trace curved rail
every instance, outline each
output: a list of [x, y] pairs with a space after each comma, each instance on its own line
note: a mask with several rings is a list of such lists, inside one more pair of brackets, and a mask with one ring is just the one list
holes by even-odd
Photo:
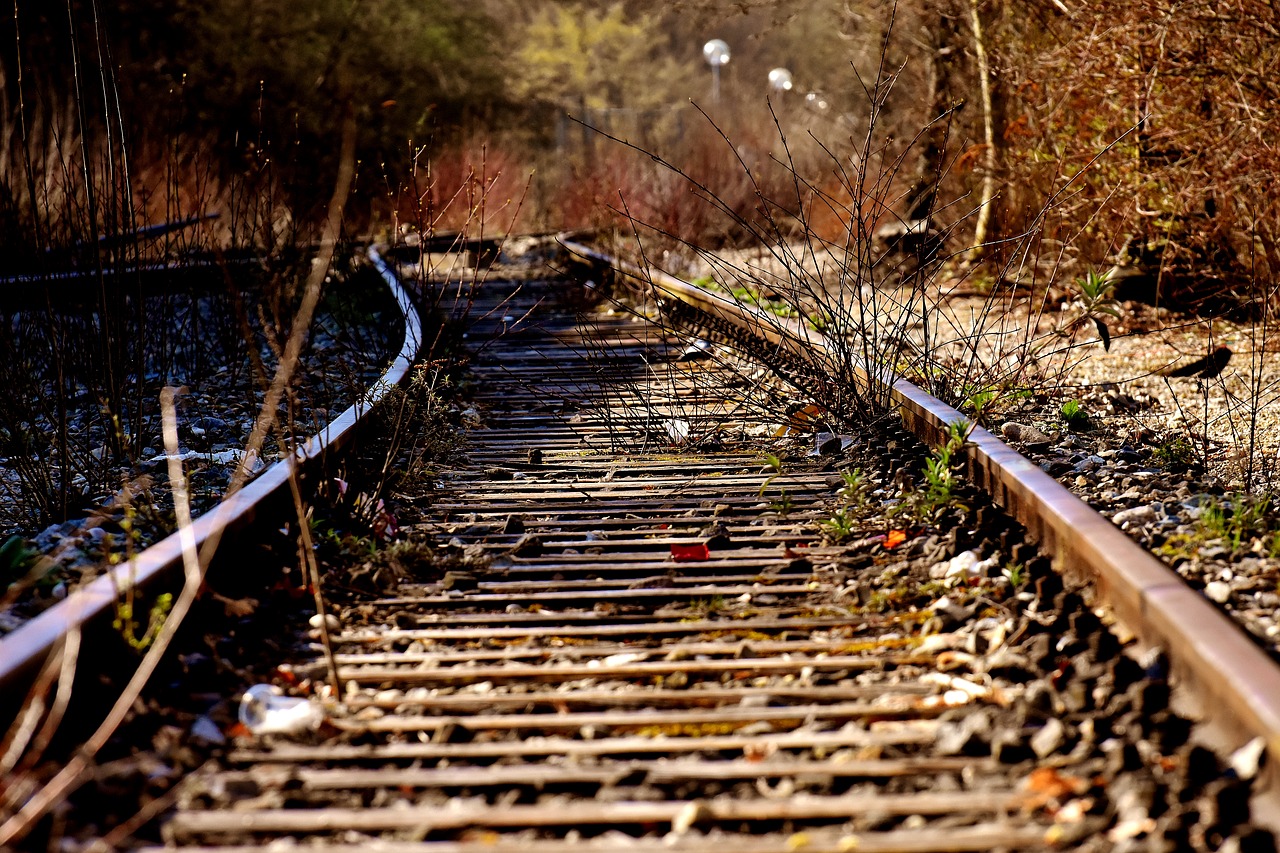
[[[1106, 608], [1145, 645], [1165, 650], [1173, 672], [1207, 719], [1236, 745], [1263, 737], [1268, 753], [1280, 756], [1280, 669], [1242, 629], [1188, 585], [1176, 573], [1028, 459], [979, 426], [972, 431], [966, 451], [969, 478], [1027, 528], [1060, 573], [1073, 580], [1089, 583], [1096, 594], [1095, 604]], [[830, 348], [825, 336], [803, 325], [724, 298], [662, 272], [638, 267], [576, 243], [563, 241], [566, 250], [596, 264], [605, 265], [659, 293], [686, 302], [721, 320], [746, 327], [777, 346]], [[890, 378], [890, 401], [899, 407], [906, 426], [930, 446], [936, 446], [946, 433], [947, 425], [964, 417], [960, 412], [906, 380]], [[1272, 760], [1263, 767], [1271, 791], [1280, 783], [1280, 762]], [[871, 375], [864, 364], [861, 370], [863, 382]]]
[[[374, 248], [367, 253], [400, 307], [404, 318], [404, 342], [388, 370], [352, 405], [296, 450], [294, 457], [279, 461], [239, 491], [192, 523], [197, 548], [224, 531], [241, 529], [253, 520], [262, 504], [285, 489], [295, 471], [304, 474], [314, 469], [324, 455], [341, 451], [351, 443], [364, 416], [396, 386], [406, 380], [422, 341], [421, 320], [408, 294]], [[0, 691], [16, 700], [41, 662], [58, 647], [64, 637], [110, 609], [119, 599], [120, 589], [145, 588], [166, 577], [182, 577], [182, 545], [179, 532], [174, 532], [128, 561], [117, 566], [4, 637], [0, 637]]]

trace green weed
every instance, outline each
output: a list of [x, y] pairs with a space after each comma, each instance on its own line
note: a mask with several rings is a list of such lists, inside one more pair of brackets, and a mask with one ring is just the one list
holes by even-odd
[[1083, 431], [1089, 429], [1091, 424], [1088, 413], [1077, 400], [1068, 400], [1059, 408], [1062, 421], [1067, 428], [1073, 431]]
[[919, 521], [927, 522], [934, 520], [944, 509], [955, 508], [967, 511], [968, 507], [959, 501], [956, 494], [959, 478], [956, 472], [957, 455], [965, 445], [974, 426], [972, 422], [962, 419], [949, 423], [946, 441], [936, 449], [925, 462], [923, 487], [909, 490], [898, 508], [898, 512], [908, 512]]
[[1027, 581], [1026, 567], [1021, 563], [1009, 563], [1002, 571], [1003, 576], [1006, 578], [1011, 586], [1016, 589], [1021, 588]]
[[113, 626], [133, 649], [140, 651], [147, 649], [154, 641], [162, 629], [173, 603], [173, 596], [169, 592], [158, 595], [148, 612], [146, 629], [139, 636], [138, 631], [139, 624], [134, 617], [133, 602], [133, 594], [116, 603]]
[[964, 404], [965, 408], [972, 413], [975, 422], [980, 422], [999, 397], [994, 389], [985, 389], [974, 392], [967, 397]]
[[[1234, 552], [1240, 549], [1243, 543], [1254, 538], [1267, 536], [1270, 532], [1270, 520], [1271, 500], [1267, 495], [1254, 497], [1237, 494], [1224, 501], [1212, 501], [1206, 505], [1196, 524], [1197, 534], [1205, 540], [1220, 540]], [[1269, 544], [1271, 548], [1276, 547], [1275, 539], [1280, 538], [1272, 536]]]
[[715, 595], [708, 599], [697, 599], [691, 600], [688, 604], [688, 609], [692, 614], [705, 615], [721, 612], [725, 607], [725, 601], [722, 595]]
[[1153, 456], [1163, 467], [1173, 469], [1183, 469], [1189, 467], [1196, 461], [1195, 450], [1188, 438], [1183, 435], [1176, 435], [1158, 444], [1153, 451]]
[[860, 519], [867, 502], [867, 482], [865, 476], [860, 469], [845, 469], [840, 472], [843, 483], [836, 494], [838, 504], [829, 518], [819, 522], [819, 527], [827, 540], [836, 544], [845, 542], [856, 534]]
[[825, 538], [833, 544], [840, 544], [853, 537], [858, 529], [859, 514], [848, 507], [840, 507], [834, 511], [829, 518], [819, 522], [819, 526]]
[[24, 578], [33, 567], [39, 558], [39, 553], [28, 547], [22, 537], [15, 535], [6, 540], [0, 546], [0, 590], [5, 587]]
[[851, 507], [860, 511], [866, 506], [868, 484], [865, 476], [861, 470], [856, 469], [844, 469], [840, 473], [843, 483], [837, 493], [837, 497], [842, 506]]
[[1118, 302], [1114, 298], [1114, 284], [1107, 275], [1091, 270], [1082, 277], [1076, 279], [1074, 283], [1078, 291], [1077, 300], [1083, 309], [1076, 322], [1092, 321], [1104, 346], [1109, 351], [1111, 336], [1103, 317], [1119, 318]]

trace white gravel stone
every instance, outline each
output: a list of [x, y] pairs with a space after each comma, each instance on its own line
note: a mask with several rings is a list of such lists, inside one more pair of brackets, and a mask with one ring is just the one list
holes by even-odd
[[930, 570], [930, 578], [935, 579], [941, 579], [962, 574], [968, 574], [979, 561], [977, 553], [971, 550], [961, 552], [951, 559], [934, 565]]
[[1032, 446], [1046, 445], [1051, 443], [1053, 439], [1047, 434], [1032, 426], [1011, 421], [1001, 425], [1001, 433], [1006, 439]]
[[1128, 523], [1140, 523], [1156, 519], [1156, 511], [1154, 507], [1150, 505], [1144, 505], [1120, 511], [1112, 517], [1112, 522], [1118, 526]]
[[1241, 779], [1248, 780], [1253, 779], [1257, 774], [1260, 768], [1266, 748], [1266, 740], [1261, 737], [1256, 737], [1234, 752], [1230, 758], [1230, 764], [1232, 768]]
[[1065, 741], [1065, 728], [1062, 722], [1055, 717], [1048, 720], [1045, 724], [1031, 739], [1030, 745], [1038, 757], [1043, 759], [1057, 751]]
[[1224, 604], [1230, 599], [1232, 591], [1228, 583], [1221, 581], [1212, 581], [1205, 585], [1204, 592], [1206, 596], [1217, 603]]
[[309, 618], [308, 623], [311, 628], [319, 630], [322, 625], [331, 632], [340, 630], [341, 624], [337, 617], [332, 614], [315, 614]]

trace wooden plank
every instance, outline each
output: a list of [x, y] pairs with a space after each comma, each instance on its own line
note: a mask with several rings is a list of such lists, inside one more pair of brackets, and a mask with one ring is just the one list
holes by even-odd
[[503, 594], [467, 593], [456, 596], [439, 595], [374, 599], [371, 604], [384, 607], [427, 606], [502, 606], [513, 603], [551, 603], [570, 604], [583, 601], [589, 606], [601, 601], [638, 602], [720, 598], [725, 599], [747, 595], [771, 594], [777, 596], [812, 594], [815, 590], [806, 585], [771, 585], [770, 586], [742, 585], [717, 586], [699, 585], [679, 588], [594, 590], [574, 591], [545, 591], [523, 595], [513, 593]]
[[875, 639], [854, 640], [842, 638], [832, 639], [808, 639], [783, 641], [747, 639], [728, 642], [688, 642], [651, 646], [608, 644], [584, 646], [564, 645], [560, 646], [514, 647], [491, 649], [413, 653], [398, 652], [365, 654], [339, 654], [335, 656], [339, 665], [359, 666], [416, 664], [426, 662], [437, 664], [484, 660], [507, 660], [559, 658], [600, 658], [616, 654], [640, 655], [656, 659], [676, 652], [682, 656], [701, 655], [739, 655], [748, 650], [754, 654], [777, 654], [807, 652], [864, 652], [873, 649], [892, 649], [915, 648], [922, 639], [911, 637], [879, 641]]
[[[577, 532], [573, 536], [557, 537], [554, 533], [542, 536], [544, 550], [551, 550], [572, 548], [581, 552], [589, 548], [600, 549], [601, 553], [640, 554], [668, 551], [671, 545], [696, 545], [705, 541], [706, 537], [688, 534], [679, 535], [669, 530], [655, 530], [651, 536], [612, 536], [587, 539]], [[731, 546], [713, 551], [720, 559], [728, 559], [733, 555], [741, 555], [747, 558], [758, 557], [761, 550], [780, 552], [784, 546], [797, 541], [815, 542], [819, 536], [810, 530], [800, 535], [794, 532], [753, 532], [743, 532], [732, 537]], [[486, 551], [508, 552], [518, 539], [502, 536], [505, 541], [486, 541], [488, 536], [470, 537], [459, 535], [465, 542], [469, 537]], [[842, 552], [833, 548], [833, 554]]]
[[[509, 487], [518, 481], [500, 480], [483, 482], [478, 486], [503, 484], [489, 491], [480, 490], [468, 491], [468, 497], [474, 499], [474, 505], [518, 501], [555, 501], [575, 497], [597, 501], [611, 501], [660, 498], [665, 499], [721, 499], [727, 492], [710, 481], [695, 481], [685, 485], [655, 486], [649, 490], [637, 482], [610, 483], [614, 488], [537, 480], [527, 484], [527, 488]], [[780, 497], [784, 492], [791, 496], [792, 501], [802, 505], [810, 490], [795, 492], [784, 483], [774, 483], [767, 487], [762, 495], [754, 490], [745, 499], [754, 499], [757, 503]], [[815, 500], [826, 499], [826, 495], [814, 495]], [[453, 506], [446, 503], [445, 508]]]
[[891, 704], [857, 703], [810, 704], [780, 707], [722, 707], [709, 710], [685, 710], [491, 714], [475, 714], [463, 716], [390, 716], [368, 721], [335, 718], [330, 721], [341, 731], [359, 733], [428, 732], [452, 726], [469, 731], [569, 730], [576, 731], [586, 726], [614, 729], [661, 729], [678, 726], [743, 726], [759, 722], [803, 725], [818, 721], [849, 721], [867, 719], [926, 719], [935, 717], [952, 707], [941, 702], [924, 705], [936, 697], [895, 697], [899, 700]]
[[[424, 628], [379, 632], [361, 631], [338, 635], [335, 640], [343, 644], [422, 639], [443, 640], [491, 639], [500, 640], [522, 638], [678, 635], [711, 632], [753, 632], [834, 630], [847, 629], [856, 631], [901, 624], [901, 620], [862, 615], [836, 618], [754, 618], [749, 621], [671, 619], [667, 621], [655, 621], [650, 617], [640, 616], [634, 623], [616, 624], [622, 620], [615, 616], [606, 624], [588, 626], [576, 625], [556, 625], [533, 627], [492, 626], [480, 628]], [[526, 617], [532, 614], [507, 614], [506, 617]]]
[[[631, 552], [612, 552], [607, 556], [611, 564], [650, 561], [660, 563], [662, 571], [673, 570], [677, 573], [705, 568], [718, 561], [726, 568], [740, 567], [763, 561], [766, 567], [775, 567], [800, 557], [816, 560], [836, 560], [848, 554], [848, 548], [821, 546], [810, 537], [788, 537], [784, 548], [781, 541], [774, 548], [745, 550], [727, 549], [709, 552], [714, 556], [706, 561], [690, 561], [677, 563], [661, 551]], [[526, 566], [533, 567], [578, 566], [599, 563], [603, 555], [554, 553], [538, 557], [510, 557], [503, 555], [495, 558], [504, 562], [489, 566], [496, 572], [508, 567], [504, 560], [510, 559], [511, 567]]]
[[793, 673], [808, 667], [816, 671], [871, 670], [890, 664], [896, 666], [911, 664], [930, 666], [936, 661], [934, 655], [886, 655], [882, 656], [839, 656], [785, 660], [757, 658], [696, 661], [648, 661], [608, 666], [572, 665], [539, 666], [423, 667], [399, 669], [375, 669], [339, 668], [341, 680], [367, 684], [475, 683], [481, 681], [511, 682], [520, 680], [543, 681], [560, 681], [581, 678], [617, 679], [624, 678], [650, 678], [679, 671], [691, 676], [717, 676], [725, 674], [748, 677]]
[[[416, 614], [419, 623], [443, 626], [492, 626], [496, 628], [511, 625], [529, 626], [572, 625], [622, 625], [639, 624], [662, 618], [659, 612], [622, 612], [602, 614], [593, 610], [557, 610], [549, 608], [537, 608], [529, 611], [509, 612], [482, 611], [467, 613], [455, 613], [432, 611]], [[801, 619], [812, 612], [812, 608], [784, 602], [768, 609], [768, 613], [759, 613], [751, 617], [751, 625], [758, 619]], [[721, 624], [724, 630], [751, 630], [743, 620], [727, 614]], [[677, 622], [689, 614], [680, 613], [669, 617]], [[839, 607], [827, 607], [829, 612], [841, 612]], [[846, 624], [854, 621], [852, 615]]]
[[[754, 532], [764, 528], [795, 527], [799, 532], [811, 519], [827, 517], [824, 513], [813, 511], [807, 515], [796, 511], [789, 512], [786, 519], [773, 518], [762, 524], [746, 525], [735, 523], [738, 519], [729, 511], [718, 516], [709, 508], [694, 515], [667, 513], [646, 513], [643, 517], [620, 515], [616, 512], [597, 518], [572, 519], [549, 517], [537, 512], [523, 514], [523, 523], [527, 531], [541, 535], [570, 534], [582, 530], [593, 532], [600, 529], [617, 529], [625, 531], [649, 531], [670, 533], [675, 530], [686, 529], [695, 532], [708, 524], [719, 522], [725, 523], [731, 534]], [[481, 528], [493, 534], [500, 534], [506, 517], [478, 520], [474, 523], [458, 520], [450, 524], [457, 529], [442, 531], [455, 535], [464, 535], [467, 528]]]
[[[534, 491], [541, 486], [563, 484], [567, 487], [578, 487], [607, 490], [614, 487], [634, 489], [638, 485], [656, 488], [689, 485], [709, 486], [713, 485], [722, 486], [725, 491], [746, 489], [758, 494], [759, 486], [770, 479], [768, 474], [750, 473], [696, 474], [692, 476], [636, 476], [632, 475], [575, 479], [562, 475], [563, 479], [558, 479], [549, 472], [538, 472], [536, 479], [532, 476], [524, 480], [501, 480], [511, 492]], [[782, 479], [790, 492], [802, 488], [830, 493], [827, 482], [833, 475], [829, 473], [789, 474]], [[477, 471], [475, 477], [456, 477], [452, 482], [464, 482], [470, 485], [484, 485], [494, 481]]]
[[264, 750], [237, 748], [228, 753], [227, 762], [234, 764], [257, 763], [386, 761], [446, 759], [451, 761], [543, 756], [595, 756], [736, 751], [767, 754], [783, 750], [830, 750], [844, 748], [920, 746], [933, 743], [936, 736], [937, 721], [927, 720], [883, 730], [853, 729], [835, 732], [800, 731], [761, 735], [725, 735], [705, 737], [630, 737], [583, 740], [560, 737], [530, 737], [513, 740], [466, 743], [416, 743], [310, 746], [281, 743]]
[[[543, 516], [550, 515], [562, 515], [568, 518], [616, 517], [620, 512], [637, 513], [655, 511], [674, 513], [703, 510], [711, 510], [714, 506], [722, 504], [730, 507], [729, 511], [744, 514], [768, 511], [768, 503], [756, 495], [731, 495], [725, 494], [712, 498], [702, 497], [681, 502], [680, 497], [636, 499], [626, 504], [599, 507], [582, 505], [578, 502], [548, 501], [531, 503], [507, 502], [514, 505], [499, 507], [468, 503], [453, 503], [443, 500], [432, 504], [432, 510], [445, 518], [498, 517], [504, 518], [514, 512]], [[793, 512], [812, 511], [827, 505], [819, 496], [792, 495]]]
[[691, 473], [705, 475], [717, 472], [740, 471], [745, 468], [760, 469], [759, 457], [744, 457], [737, 463], [729, 459], [708, 462], [701, 457], [679, 462], [665, 461], [636, 461], [625, 455], [599, 455], [580, 458], [544, 453], [542, 462], [537, 464], [512, 459], [512, 451], [508, 448], [478, 455], [475, 451], [468, 451], [469, 466], [462, 468], [441, 468], [442, 476], [482, 477], [484, 471], [475, 464], [479, 455], [499, 461], [488, 467], [501, 467], [529, 473], [571, 476], [580, 473], [592, 474], [601, 479], [610, 475], [616, 479], [639, 479], [652, 475], [687, 476]]
[[[596, 591], [611, 592], [631, 589], [633, 585], [649, 581], [655, 590], [672, 591], [694, 586], [718, 585], [754, 587], [758, 593], [767, 593], [780, 580], [793, 580], [811, 577], [812, 569], [806, 569], [801, 572], [772, 571], [767, 575], [757, 572], [741, 574], [681, 576], [658, 572], [640, 572], [610, 579], [603, 579], [591, 577], [553, 580], [476, 581], [481, 593], [497, 595], [517, 595], [553, 591], [587, 593]], [[420, 590], [424, 593], [438, 593], [441, 584], [401, 583], [397, 590], [408, 594]], [[816, 590], [820, 587], [811, 587], [806, 583], [804, 588]], [[823, 588], [830, 588], [830, 583], [823, 583]]]
[[[634, 554], [619, 553], [609, 554], [609, 562], [599, 562], [600, 555], [583, 554], [581, 561], [574, 555], [556, 554], [553, 560], [539, 560], [523, 558], [503, 559], [480, 570], [483, 574], [506, 578], [540, 580], [556, 574], [562, 579], [585, 577], [596, 579], [615, 577], [637, 580], [654, 576], [672, 574], [673, 578], [690, 579], [701, 577], [715, 577], [717, 572], [731, 571], [750, 572], [752, 580], [766, 572], [768, 577], [807, 577], [815, 571], [812, 567], [790, 568], [795, 561], [805, 556], [801, 550], [794, 551], [797, 557], [786, 556], [779, 548], [770, 553], [760, 556], [717, 559], [713, 550], [711, 560], [674, 563], [667, 554], [656, 560], [654, 553]], [[834, 555], [816, 553], [810, 556], [811, 562], [829, 559]]]
[[[635, 488], [628, 493], [597, 493], [568, 488], [516, 494], [508, 491], [498, 491], [481, 494], [456, 491], [444, 483], [438, 493], [439, 501], [431, 507], [443, 521], [474, 517], [478, 522], [485, 518], [502, 518], [513, 513], [571, 518], [616, 517], [625, 514], [634, 514], [640, 524], [651, 513], [681, 514], [707, 510], [718, 504], [729, 506], [728, 513], [763, 515], [771, 511], [782, 491], [767, 491], [764, 496], [727, 493], [713, 489], [660, 491]], [[830, 506], [830, 495], [798, 493], [790, 495], [791, 513], [818, 513]], [[475, 503], [465, 500], [475, 494]], [[595, 502], [599, 505], [584, 506], [585, 502]]]
[[[478, 826], [496, 828], [527, 827], [668, 824], [677, 819], [689, 804], [679, 801], [641, 802], [586, 802], [557, 803], [555, 809], [540, 805], [508, 805], [492, 807], [459, 803], [457, 808], [422, 807], [384, 808], [267, 809], [240, 813], [230, 811], [178, 812], [170, 819], [167, 829], [176, 836], [211, 833], [320, 832], [365, 831], [434, 831]], [[887, 816], [965, 814], [999, 814], [1018, 810], [1027, 802], [1026, 795], [1007, 792], [958, 792], [874, 795], [854, 794], [839, 796], [797, 796], [787, 799], [721, 799], [700, 802], [700, 823], [827, 819], [844, 820], [854, 815], [871, 813]]]
[[628, 761], [596, 766], [525, 764], [497, 764], [481, 767], [414, 768], [350, 768], [330, 769], [296, 768], [266, 765], [243, 771], [220, 771], [215, 777], [223, 782], [255, 781], [264, 786], [280, 787], [297, 783], [310, 790], [331, 790], [391, 787], [436, 788], [590, 783], [615, 785], [628, 778], [628, 784], [668, 784], [697, 780], [727, 780], [793, 777], [870, 778], [878, 779], [963, 772], [989, 773], [1000, 768], [995, 760], [960, 757], [829, 761], [768, 760], [764, 761], [733, 760], [712, 762], [686, 759], [657, 763]]
[[[373, 839], [356, 844], [307, 842], [307, 853], [620, 853], [804, 853], [965, 853], [996, 850], [1033, 851], [1059, 849], [1050, 843], [1047, 826], [1015, 826], [1004, 820], [970, 826], [875, 832], [840, 833], [825, 829], [807, 829], [799, 833], [744, 835], [719, 832], [711, 838], [694, 831], [680, 836], [610, 837], [559, 839], [504, 836], [498, 833], [484, 833], [474, 840], [405, 842]], [[184, 846], [189, 853], [259, 853], [263, 848], [259, 844], [239, 846]], [[172, 853], [172, 848], [141, 848], [140, 853]]]
[[843, 687], [839, 686], [758, 688], [752, 687], [681, 690], [655, 688], [597, 691], [588, 690], [471, 694], [457, 693], [417, 698], [404, 696], [386, 699], [357, 697], [347, 699], [344, 704], [355, 711], [366, 707], [393, 708], [425, 706], [444, 711], [482, 710], [500, 707], [531, 708], [542, 706], [557, 708], [578, 707], [626, 707], [676, 705], [684, 707], [715, 707], [756, 698], [770, 703], [791, 700], [810, 701], [847, 701], [878, 698], [884, 696], [924, 696], [937, 694], [943, 689], [936, 685], [902, 682], [862, 687]]

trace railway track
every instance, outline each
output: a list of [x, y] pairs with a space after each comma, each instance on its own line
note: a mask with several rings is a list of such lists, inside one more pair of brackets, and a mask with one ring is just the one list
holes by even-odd
[[[812, 437], [768, 441], [787, 414], [758, 401], [783, 393], [752, 358], [602, 302], [584, 309], [577, 282], [484, 284], [472, 309], [474, 406], [483, 423], [471, 432], [467, 465], [445, 472], [417, 534], [432, 539], [437, 556], [385, 592], [344, 601], [332, 640], [342, 696], [298, 705], [314, 715], [299, 732], [241, 737], [184, 784], [157, 831], [169, 847], [227, 851], [293, 843], [329, 850], [847, 850], [1215, 849], [1225, 843], [1267, 846], [1270, 836], [1250, 825], [1248, 767], [1227, 768], [1228, 752], [1257, 736], [1270, 748], [1279, 729], [1268, 715], [1276, 676], [1252, 646], [1179, 596], [1169, 580], [1120, 545], [1123, 535], [1046, 491], [1009, 450], [981, 432], [970, 437], [971, 472], [1015, 517], [1007, 517], [974, 488], [961, 525], [905, 524], [880, 506], [904, 477], [917, 476], [922, 451], [914, 434], [894, 429], [811, 455]], [[1172, 707], [1165, 657], [1122, 653], [1120, 638], [1085, 604], [1088, 597], [1121, 619], [1117, 631], [1167, 651], [1174, 681], [1212, 703], [1228, 750], [1217, 755], [1191, 743], [1191, 722]], [[299, 694], [332, 679], [327, 658], [305, 637], [282, 671]], [[894, 388], [909, 424], [935, 444], [952, 414], [903, 385]], [[725, 334], [737, 308], [665, 280], [665, 296], [692, 300], [699, 322]], [[840, 472], [854, 466], [866, 473], [857, 489]], [[785, 329], [753, 323], [780, 343]]]
[[[217, 507], [196, 520], [190, 531], [190, 546], [178, 531], [81, 589], [22, 628], [0, 638], [0, 685], [5, 686], [0, 712], [8, 711], [20, 692], [34, 681], [36, 669], [50, 659], [70, 632], [84, 630], [110, 612], [121, 590], [132, 586], [140, 590], [181, 583], [184, 547], [203, 549], [210, 540], [216, 544], [224, 535], [233, 536], [253, 522], [256, 515], [281, 499], [293, 477], [306, 482], [351, 445], [363, 421], [389, 390], [405, 381], [423, 338], [421, 320], [409, 294], [394, 277], [386, 276], [387, 285], [403, 316], [403, 342], [388, 368], [359, 402], [337, 415], [319, 433], [297, 446], [296, 458], [279, 461]], [[370, 261], [384, 270], [382, 258], [374, 253]]]

